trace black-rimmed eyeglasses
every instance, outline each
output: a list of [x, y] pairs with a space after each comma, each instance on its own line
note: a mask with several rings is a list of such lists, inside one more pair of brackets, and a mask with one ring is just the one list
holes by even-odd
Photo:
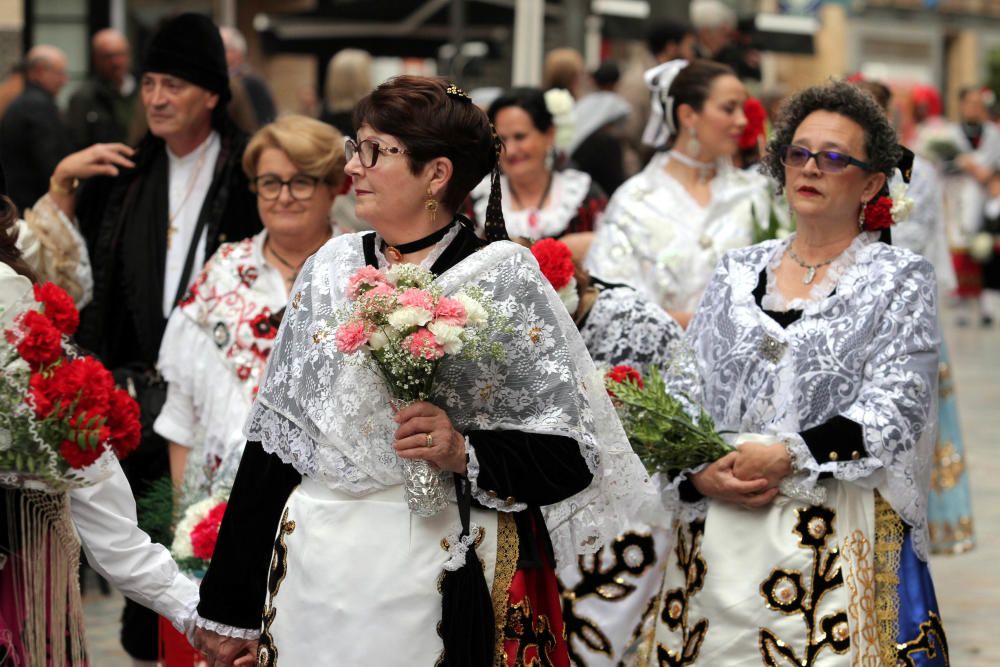
[[350, 138], [345, 138], [345, 161], [350, 162], [356, 154], [364, 168], [370, 168], [374, 167], [380, 154], [385, 155], [395, 155], [408, 153], [405, 149], [395, 146], [382, 146], [376, 139], [366, 139], [360, 142], [356, 142]]
[[796, 168], [804, 167], [811, 158], [815, 158], [818, 169], [827, 173], [841, 173], [850, 165], [854, 165], [868, 171], [875, 171], [872, 166], [847, 154], [832, 150], [813, 152], [804, 147], [793, 145], [789, 145], [782, 150], [781, 161], [785, 166]]
[[254, 178], [251, 184], [251, 188], [261, 198], [268, 201], [276, 200], [280, 197], [282, 189], [287, 186], [291, 197], [296, 200], [301, 201], [309, 200], [315, 192], [320, 179], [314, 176], [303, 174], [297, 174], [290, 179], [284, 180], [273, 174], [266, 174]]

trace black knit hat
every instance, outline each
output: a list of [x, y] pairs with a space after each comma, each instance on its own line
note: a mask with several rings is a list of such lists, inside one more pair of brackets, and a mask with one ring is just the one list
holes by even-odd
[[165, 22], [153, 37], [143, 63], [142, 71], [172, 75], [199, 86], [220, 96], [220, 106], [227, 104], [230, 98], [228, 71], [223, 43], [217, 26], [206, 16], [193, 13], [185, 13]]

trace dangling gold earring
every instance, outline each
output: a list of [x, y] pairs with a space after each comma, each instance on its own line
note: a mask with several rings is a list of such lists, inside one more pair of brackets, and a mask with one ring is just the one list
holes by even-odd
[[865, 212], [868, 202], [862, 200], [862, 204], [858, 219], [858, 225], [859, 231], [864, 231], [865, 219]]
[[432, 190], [428, 186], [427, 193], [427, 197], [425, 201], [425, 208], [430, 214], [432, 226], [436, 225], [436, 218], [439, 205], [438, 201], [434, 197]]

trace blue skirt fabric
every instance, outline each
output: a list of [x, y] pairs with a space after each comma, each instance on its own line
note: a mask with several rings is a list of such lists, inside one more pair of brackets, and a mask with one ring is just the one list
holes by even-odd
[[949, 667], [947, 643], [927, 562], [919, 560], [913, 549], [910, 529], [906, 527], [900, 554], [897, 591], [899, 602], [899, 633], [897, 639], [897, 664], [901, 667]]
[[974, 547], [974, 539], [969, 482], [964, 448], [957, 407], [954, 384], [946, 344], [942, 341], [940, 352], [939, 381], [939, 430], [934, 456], [928, 506], [928, 516], [932, 553], [961, 553]]

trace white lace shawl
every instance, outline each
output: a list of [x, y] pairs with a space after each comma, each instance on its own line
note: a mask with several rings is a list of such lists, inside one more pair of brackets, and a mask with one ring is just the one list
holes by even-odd
[[682, 338], [683, 330], [668, 313], [627, 286], [615, 286], [601, 290], [580, 330], [581, 335], [594, 362], [599, 366], [630, 365], [645, 374], [652, 365], [664, 369], [670, 364], [672, 344]]
[[614, 194], [600, 221], [586, 260], [586, 267], [592, 274], [610, 282], [629, 284], [646, 297], [668, 310], [693, 312], [719, 260], [726, 251], [751, 244], [754, 219], [767, 221], [770, 208], [767, 181], [761, 174], [742, 171], [729, 166], [723, 168], [711, 183], [711, 203], [706, 207], [700, 206], [680, 183], [664, 171], [669, 156], [662, 154], [655, 157], [644, 170], [624, 183]]
[[[510, 320], [514, 334], [495, 333], [507, 352], [504, 361], [447, 359], [441, 362], [433, 400], [446, 410], [458, 430], [509, 429], [571, 437], [576, 440], [594, 478], [591, 486], [568, 500], [546, 508], [546, 519], [560, 563], [578, 553], [593, 552], [614, 536], [627, 517], [637, 516], [653, 525], [663, 521], [664, 514], [657, 495], [637, 457], [633, 453], [574, 324], [529, 252], [513, 243], [497, 241], [438, 276], [437, 283], [447, 295], [469, 285], [478, 285]], [[246, 424], [245, 434], [306, 475], [342, 492], [359, 495], [401, 484], [400, 461], [392, 447], [394, 425], [385, 384], [369, 367], [339, 353], [333, 340], [338, 314], [347, 304], [345, 289], [350, 275], [365, 263], [361, 235], [353, 234], [331, 239], [304, 267], [296, 283], [260, 392]]]
[[[716, 271], [687, 334], [701, 386], [703, 404], [720, 430], [772, 434], [791, 443], [798, 461], [806, 462], [806, 487], [814, 485], [820, 472], [830, 472], [835, 478], [878, 490], [912, 528], [915, 552], [927, 559], [927, 501], [936, 412], [938, 344], [935, 279], [930, 263], [909, 251], [876, 242], [877, 233], [861, 234], [827, 272], [833, 276], [815, 289], [808, 300], [788, 301], [783, 306], [804, 310], [800, 319], [784, 329], [757, 307], [753, 294], [760, 271], [782, 254], [790, 240], [770, 241], [726, 254]], [[797, 433], [839, 415], [861, 424], [868, 457], [847, 461], [815, 461]]]

